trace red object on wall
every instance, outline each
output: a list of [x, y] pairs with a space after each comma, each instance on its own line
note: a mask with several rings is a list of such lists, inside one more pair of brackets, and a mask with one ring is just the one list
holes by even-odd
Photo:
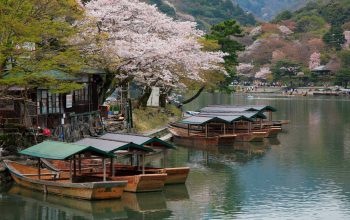
[[48, 137], [51, 136], [51, 132], [48, 128], [44, 128], [46, 129], [43, 129], [43, 135]]

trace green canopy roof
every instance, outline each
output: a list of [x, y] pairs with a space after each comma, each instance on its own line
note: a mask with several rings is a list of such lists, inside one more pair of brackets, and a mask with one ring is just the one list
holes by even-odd
[[131, 134], [113, 133], [107, 133], [101, 136], [97, 139], [109, 140], [121, 142], [130, 143], [130, 142], [134, 143], [138, 145], [148, 145], [159, 146], [171, 149], [175, 149], [175, 147], [171, 144], [161, 140], [161, 139], [154, 137], [153, 138], [145, 136]]
[[136, 150], [146, 152], [152, 152], [154, 151], [150, 148], [145, 147], [141, 145], [136, 144], [132, 142], [127, 143], [125, 142], [120, 142], [116, 141], [99, 139], [93, 138], [85, 138], [76, 142], [75, 143], [75, 144], [89, 146], [91, 146], [108, 153], [112, 153], [119, 150]]
[[49, 159], [58, 160], [63, 160], [67, 159], [72, 156], [79, 153], [89, 152], [95, 155], [106, 157], [114, 157], [114, 155], [93, 147], [89, 146], [84, 146], [80, 145], [61, 142], [51, 141], [46, 141], [39, 144], [33, 146], [21, 151], [20, 153], [26, 155], [34, 157]]
[[276, 112], [277, 111], [274, 107], [266, 105], [210, 105], [201, 109], [200, 108], [200, 112], [223, 112], [221, 113], [228, 112], [236, 112], [253, 111], [257, 111], [261, 112], [268, 111]]

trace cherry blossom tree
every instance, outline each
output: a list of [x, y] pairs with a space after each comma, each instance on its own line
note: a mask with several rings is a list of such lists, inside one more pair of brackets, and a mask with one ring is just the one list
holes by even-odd
[[255, 78], [260, 79], [267, 79], [268, 76], [272, 74], [271, 69], [270, 71], [270, 67], [261, 67], [259, 71], [255, 74]]
[[315, 52], [311, 54], [309, 64], [309, 69], [312, 70], [320, 66], [321, 65], [321, 61], [320, 58], [321, 54], [317, 52]]
[[224, 62], [223, 57], [225, 54], [221, 52], [208, 52], [202, 50], [202, 46], [198, 43], [198, 39], [202, 37], [204, 33], [196, 28], [196, 23], [190, 22], [176, 21], [166, 15], [159, 12], [156, 7], [136, 0], [94, 0], [89, 2], [84, 6], [88, 19], [78, 25], [85, 30], [75, 40], [83, 45], [84, 54], [88, 54], [91, 66], [103, 68], [107, 74], [105, 82], [100, 92], [102, 99], [107, 97], [116, 85], [131, 81], [132, 80], [146, 89], [144, 100], [147, 100], [152, 86], [156, 86], [161, 87], [163, 91], [167, 91], [172, 88], [186, 86], [182, 83], [183, 79], [198, 80], [202, 80], [201, 71], [215, 69], [224, 72], [220, 64]]
[[239, 63], [239, 64], [236, 68], [238, 74], [243, 75], [249, 75], [254, 68], [254, 67], [255, 66], [250, 63]]

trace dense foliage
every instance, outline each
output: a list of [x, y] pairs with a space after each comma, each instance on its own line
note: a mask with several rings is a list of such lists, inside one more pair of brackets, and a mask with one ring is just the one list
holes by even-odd
[[237, 58], [237, 51], [244, 51], [244, 46], [236, 41], [231, 39], [232, 36], [238, 36], [242, 35], [242, 30], [235, 20], [228, 20], [212, 26], [211, 31], [206, 37], [211, 40], [216, 40], [220, 46], [220, 49], [227, 54], [224, 58], [225, 62], [224, 66], [228, 75], [225, 80], [221, 85], [222, 89], [227, 89], [229, 84], [232, 82], [235, 76], [235, 67], [238, 63]]
[[45, 74], [45, 71], [53, 70], [57, 70], [73, 72], [81, 68], [82, 61], [77, 49], [69, 44], [68, 38], [75, 34], [76, 30], [72, 25], [73, 21], [81, 16], [81, 11], [74, 0], [8, 0], [4, 1], [2, 0], [0, 6], [0, 84], [9, 89], [12, 86], [22, 86], [28, 88], [39, 86], [51, 87], [57, 91], [63, 92], [78, 87], [74, 82], [70, 85], [61, 83], [59, 85], [55, 78]]

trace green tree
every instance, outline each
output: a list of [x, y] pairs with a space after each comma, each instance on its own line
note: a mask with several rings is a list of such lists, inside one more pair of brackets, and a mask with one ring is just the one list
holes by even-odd
[[297, 75], [297, 74], [301, 69], [301, 64], [292, 61], [286, 60], [281, 60], [277, 62], [276, 63], [271, 69], [271, 72], [272, 70], [274, 80], [284, 80], [288, 79], [290, 83], [291, 86], [293, 86], [292, 82], [292, 78]]
[[224, 57], [225, 62], [224, 66], [228, 74], [228, 75], [225, 79], [221, 84], [221, 89], [228, 90], [229, 85], [234, 79], [236, 75], [235, 67], [238, 63], [237, 58], [237, 51], [244, 51], [244, 46], [229, 37], [234, 36], [242, 36], [242, 31], [238, 23], [234, 20], [227, 20], [216, 25], [212, 26], [210, 34], [207, 35], [206, 38], [212, 40], [217, 40], [218, 44], [220, 45], [220, 49], [224, 52], [228, 54], [228, 55]]
[[6, 85], [6, 89], [12, 86], [21, 86], [27, 88], [41, 86], [51, 87], [57, 91], [70, 90], [78, 86], [74, 83], [67, 83], [59, 82], [55, 79], [43, 73], [51, 69], [69, 72], [74, 72], [81, 68], [82, 62], [80, 55], [77, 49], [70, 45], [68, 38], [75, 34], [75, 29], [71, 24], [82, 15], [81, 10], [74, 0], [0, 0], [0, 84]]
[[336, 84], [344, 86], [344, 88], [347, 88], [350, 81], [350, 69], [346, 68], [348, 69], [343, 69], [339, 70], [336, 74]]
[[277, 23], [284, 20], [288, 20], [292, 18], [293, 14], [288, 10], [286, 10], [280, 13], [274, 18], [272, 22], [275, 23]]
[[350, 81], [350, 51], [346, 50], [339, 52], [339, 56], [341, 60], [341, 69], [335, 74], [336, 84], [343, 86], [346, 88], [347, 88]]
[[332, 26], [330, 30], [323, 36], [323, 41], [329, 46], [336, 49], [337, 50], [341, 50], [342, 46], [346, 41], [345, 37], [343, 33], [343, 29], [339, 26]]
[[303, 16], [297, 21], [296, 26], [296, 31], [299, 32], [305, 32], [314, 31], [322, 28], [325, 24], [326, 23], [322, 17], [316, 16]]

